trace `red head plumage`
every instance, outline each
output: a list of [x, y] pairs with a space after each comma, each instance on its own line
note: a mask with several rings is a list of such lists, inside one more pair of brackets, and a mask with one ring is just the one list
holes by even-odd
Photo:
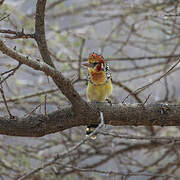
[[101, 71], [104, 66], [104, 60], [103, 56], [99, 55], [98, 54], [93, 52], [93, 53], [89, 55], [88, 62], [88, 63], [93, 64], [95, 64], [95, 69], [96, 67], [97, 71]]

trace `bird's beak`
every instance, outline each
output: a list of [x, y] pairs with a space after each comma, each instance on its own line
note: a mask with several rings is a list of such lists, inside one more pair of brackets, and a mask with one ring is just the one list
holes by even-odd
[[82, 65], [87, 67], [91, 67], [91, 64], [87, 62], [85, 63], [82, 64]]

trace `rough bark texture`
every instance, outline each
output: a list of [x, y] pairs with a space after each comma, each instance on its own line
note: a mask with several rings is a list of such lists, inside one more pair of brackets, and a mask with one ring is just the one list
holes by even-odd
[[6, 117], [0, 117], [0, 134], [16, 136], [39, 137], [48, 134], [53, 133], [74, 127], [83, 125], [98, 124], [100, 120], [98, 111], [102, 111], [104, 115], [104, 123], [115, 126], [180, 126], [180, 105], [175, 105], [151, 104], [143, 107], [139, 104], [129, 105], [116, 104], [111, 106], [111, 105], [104, 103], [93, 104], [89, 104], [92, 111], [83, 110], [78, 116], [73, 113], [71, 106], [58, 111], [52, 112], [46, 115], [40, 114], [42, 115], [35, 115], [23, 118], [16, 117], [13, 119]]
[[64, 77], [61, 72], [57, 71], [57, 70], [50, 66], [45, 63], [36, 61], [31, 58], [27, 56], [25, 56], [10, 48], [1, 40], [0, 41], [0, 51], [10, 57], [17, 61], [30, 67], [36, 70], [42, 71], [43, 72], [47, 75], [51, 77], [58, 86], [58, 87], [61, 91], [67, 98], [71, 103], [73, 106], [73, 110], [76, 112], [78, 112], [80, 108], [78, 109], [77, 107], [85, 106], [84, 107], [88, 108], [88, 106], [86, 102], [84, 101], [83, 100], [77, 92], [72, 85], [70, 80]]
[[140, 125], [147, 126], [157, 125], [160, 126], [180, 126], [180, 105], [163, 105], [159, 104], [151, 105], [147, 105], [145, 108], [144, 105], [114, 105], [110, 106], [109, 104], [103, 103], [94, 104], [89, 106], [81, 97], [71, 84], [71, 81], [63, 76], [62, 73], [56, 70], [49, 54], [45, 34], [45, 21], [44, 23], [46, 0], [38, 0], [36, 7], [35, 30], [35, 37], [34, 35], [36, 41], [43, 60], [46, 63], [39, 62], [29, 57], [25, 56], [10, 48], [0, 39], [0, 51], [10, 57], [17, 61], [30, 67], [36, 70], [40, 70], [52, 78], [58, 87], [61, 91], [71, 103], [73, 107], [68, 107], [64, 109], [44, 115], [38, 115], [20, 118], [21, 117], [16, 117], [13, 119], [6, 117], [0, 117], [0, 134], [3, 134], [17, 136], [27, 136], [31, 137], [36, 136], [42, 136], [48, 134], [53, 133], [67, 129], [77, 126], [84, 125], [97, 124], [100, 122], [99, 117], [99, 111], [102, 111], [104, 115], [104, 120], [105, 124], [117, 126], [131, 125], [140, 126]]
[[[55, 67], [49, 53], [47, 44], [46, 40], [45, 31], [45, 24], [44, 20], [45, 14], [46, 0], [38, 0], [36, 6], [35, 28], [35, 39], [38, 45], [39, 50], [42, 58], [44, 62], [54, 68], [56, 68]], [[77, 106], [86, 106], [88, 109], [87, 105], [82, 99], [79, 95], [74, 89], [74, 88], [71, 84], [71, 83], [68, 79], [64, 78], [62, 74], [61, 73], [61, 77], [65, 80], [61, 81], [59, 81], [55, 78], [51, 76], [53, 80], [58, 87], [62, 92], [68, 99], [71, 103], [74, 111], [77, 112], [78, 112]], [[58, 50], [61, 51], [61, 50], [62, 49]]]
[[45, 21], [44, 23], [45, 12], [46, 0], [39, 0], [38, 2], [37, 0], [36, 9], [35, 26], [35, 39], [38, 45], [39, 50], [43, 60], [49, 65], [53, 67], [55, 67], [53, 63], [49, 54], [47, 45], [45, 35]]

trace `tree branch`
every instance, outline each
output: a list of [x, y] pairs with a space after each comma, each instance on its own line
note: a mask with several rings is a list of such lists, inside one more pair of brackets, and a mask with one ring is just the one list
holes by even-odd
[[36, 9], [35, 26], [35, 39], [38, 45], [39, 50], [43, 60], [45, 62], [49, 65], [53, 67], [55, 67], [53, 63], [49, 54], [47, 45], [46, 41], [45, 32], [45, 21], [44, 23], [45, 12], [46, 0], [38, 0], [36, 5]]
[[[39, 50], [42, 57], [43, 61], [52, 67], [55, 68], [55, 67], [49, 53], [46, 41], [45, 32], [45, 21], [44, 23], [45, 12], [46, 0], [38, 0], [36, 6], [35, 28], [35, 39], [38, 45]], [[68, 99], [71, 103], [75, 112], [79, 112], [81, 106], [85, 106], [88, 108], [87, 104], [86, 103], [79, 95], [74, 89], [70, 81], [67, 78], [66, 80], [61, 73], [61, 78], [63, 78], [65, 83], [63, 86], [62, 81], [57, 81], [57, 79], [52, 76], [51, 76], [53, 80], [58, 87], [62, 92]]]
[[31, 58], [27, 56], [25, 56], [10, 48], [6, 46], [4, 42], [1, 39], [0, 42], [0, 51], [10, 57], [17, 61], [30, 67], [36, 70], [42, 71], [43, 72], [47, 75], [51, 77], [56, 83], [61, 91], [68, 99], [72, 103], [74, 112], [80, 113], [80, 112], [82, 108], [80, 107], [85, 106], [88, 110], [88, 106], [87, 104], [80, 96], [74, 88], [71, 83], [71, 81], [63, 76], [62, 73], [51, 67], [45, 63], [36, 61]]
[[14, 31], [9, 29], [5, 30], [7, 29], [0, 29], [0, 33], [9, 34], [11, 35], [5, 35], [4, 38], [14, 39], [21, 38], [27, 39], [30, 38], [34, 38], [34, 34], [30, 34], [29, 32], [29, 34], [25, 34], [24, 31], [23, 27], [22, 30], [17, 32], [18, 31]]
[[180, 126], [180, 105], [155, 104], [150, 104], [142, 107], [141, 104], [126, 105], [118, 104], [110, 106], [108, 103], [90, 103], [89, 106], [91, 109], [91, 111], [86, 111], [86, 109], [82, 109], [82, 113], [78, 115], [74, 114], [71, 107], [68, 107], [61, 110], [55, 111], [45, 115], [41, 114], [37, 115], [33, 115], [26, 117], [15, 117], [13, 120], [8, 117], [0, 117], [0, 134], [15, 136], [40, 137], [48, 134], [57, 132], [74, 127], [100, 123], [99, 115], [99, 111], [102, 111], [104, 116], [104, 123], [115, 126]]

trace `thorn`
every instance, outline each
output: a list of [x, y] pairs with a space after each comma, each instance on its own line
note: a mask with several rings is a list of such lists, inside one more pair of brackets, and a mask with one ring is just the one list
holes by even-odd
[[23, 27], [21, 33], [24, 34], [24, 29]]

